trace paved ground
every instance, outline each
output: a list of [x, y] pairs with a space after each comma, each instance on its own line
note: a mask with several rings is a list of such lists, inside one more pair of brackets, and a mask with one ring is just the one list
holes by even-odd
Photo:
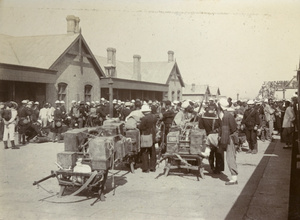
[[[118, 170], [111, 171], [106, 186], [106, 201], [101, 201], [91, 206], [95, 198], [89, 199], [85, 196], [78, 196], [57, 198], [59, 187], [56, 179], [52, 178], [41, 184], [41, 188], [31, 185], [34, 181], [49, 175], [51, 170], [56, 170], [56, 154], [64, 149], [63, 143], [49, 143], [37, 144], [31, 143], [18, 150], [3, 150], [3, 142], [0, 142], [0, 219], [115, 219], [258, 219], [287, 219], [288, 213], [289, 189], [291, 157], [291, 150], [284, 150], [279, 140], [271, 142], [259, 142], [259, 154], [253, 155], [241, 152], [236, 155], [240, 174], [238, 178], [239, 184], [232, 186], [224, 186], [230, 175], [226, 166], [223, 175], [210, 175], [207, 160], [204, 160], [206, 170], [204, 179], [197, 181], [197, 177], [183, 170], [181, 173], [171, 174], [167, 177], [163, 176], [164, 161], [155, 173], [143, 173], [138, 168], [135, 174], [129, 173], [127, 168], [120, 166]], [[116, 187], [114, 191], [111, 186], [111, 174], [115, 174]]]

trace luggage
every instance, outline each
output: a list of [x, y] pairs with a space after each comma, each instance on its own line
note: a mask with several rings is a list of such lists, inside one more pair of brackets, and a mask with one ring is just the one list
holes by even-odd
[[[130, 150], [132, 152], [139, 152], [140, 150], [140, 133], [138, 129], [133, 129], [131, 130], [126, 130], [125, 134], [126, 138], [130, 138], [132, 145], [128, 144], [127, 148], [128, 152]], [[128, 148], [130, 147], [131, 149]]]
[[62, 152], [57, 154], [57, 163], [62, 167], [64, 168], [62, 169], [69, 169], [69, 168], [73, 169], [76, 164], [77, 158], [77, 153], [75, 152]]
[[115, 155], [115, 159], [119, 159], [122, 160], [126, 155], [125, 147], [126, 143], [126, 138], [123, 137], [121, 138], [117, 141], [115, 142], [115, 146], [114, 148], [116, 153]]
[[180, 135], [179, 137], [180, 132], [178, 131], [172, 131], [168, 133], [167, 138], [167, 147], [166, 152], [169, 153], [178, 153], [179, 147], [179, 139]]
[[199, 153], [204, 152], [205, 148], [206, 137], [206, 133], [204, 129], [192, 129], [190, 135], [190, 154], [201, 154]]
[[97, 137], [90, 140], [89, 145], [89, 157], [91, 161], [91, 166], [93, 170], [105, 170], [111, 167], [111, 158], [115, 151], [114, 150], [114, 146], [115, 144], [113, 135], [108, 137]]
[[83, 128], [79, 129], [75, 129], [65, 132], [64, 137], [64, 143], [65, 151], [70, 152], [77, 152], [79, 151], [79, 147], [87, 138], [88, 133], [88, 129], [86, 128]]

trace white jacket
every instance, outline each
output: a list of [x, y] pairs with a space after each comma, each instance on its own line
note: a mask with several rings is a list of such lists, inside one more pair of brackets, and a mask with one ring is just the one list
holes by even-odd
[[295, 119], [295, 115], [292, 107], [291, 106], [287, 107], [287, 108], [285, 112], [282, 126], [283, 128], [294, 127], [293, 122]]

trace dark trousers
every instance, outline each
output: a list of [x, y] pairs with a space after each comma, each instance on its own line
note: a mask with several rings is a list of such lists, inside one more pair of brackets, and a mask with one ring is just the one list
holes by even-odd
[[156, 160], [156, 155], [155, 144], [153, 144], [152, 147], [142, 148], [141, 149], [142, 170], [144, 171], [151, 170], [155, 170], [157, 159]]
[[257, 131], [252, 129], [247, 129], [246, 127], [245, 132], [246, 136], [248, 144], [249, 144], [249, 148], [252, 150], [256, 149], [257, 151]]
[[0, 120], [0, 141], [2, 141], [4, 132], [4, 124], [3, 120]]
[[213, 171], [224, 171], [224, 149], [220, 147], [221, 148], [212, 147], [211, 150], [210, 154], [208, 159], [209, 161], [210, 166]]

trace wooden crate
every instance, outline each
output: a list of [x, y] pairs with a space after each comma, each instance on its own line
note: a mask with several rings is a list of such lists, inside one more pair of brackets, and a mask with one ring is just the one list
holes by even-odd
[[[138, 129], [133, 129], [131, 130], [126, 130], [125, 134], [126, 138], [130, 138], [132, 145], [128, 144], [128, 151], [137, 152], [141, 151], [140, 150], [140, 133]], [[130, 146], [131, 148], [130, 150], [129, 148]]]
[[91, 160], [91, 166], [92, 170], [106, 170], [110, 168], [111, 167], [111, 163], [110, 159], [106, 159], [108, 160]]
[[111, 157], [111, 156], [114, 152], [113, 151], [115, 143], [114, 140], [114, 136], [111, 136], [107, 137], [98, 137], [92, 138], [89, 142], [89, 156], [93, 162], [93, 160], [106, 160]]
[[64, 138], [64, 143], [65, 151], [70, 152], [77, 152], [79, 151], [78, 148], [81, 143], [87, 138], [88, 130], [87, 128], [82, 128], [80, 129], [73, 129], [66, 132], [65, 131]]
[[68, 169], [71, 168], [71, 169], [76, 165], [77, 157], [77, 153], [75, 152], [62, 152], [57, 154], [57, 163], [63, 167], [64, 169]]
[[199, 153], [204, 152], [205, 149], [206, 133], [204, 129], [193, 129], [191, 130], [190, 139], [190, 154], [201, 154]]
[[177, 131], [171, 131], [173, 132], [169, 132], [167, 136], [167, 147], [166, 152], [169, 153], [178, 153], [179, 147], [179, 133], [181, 132]]

